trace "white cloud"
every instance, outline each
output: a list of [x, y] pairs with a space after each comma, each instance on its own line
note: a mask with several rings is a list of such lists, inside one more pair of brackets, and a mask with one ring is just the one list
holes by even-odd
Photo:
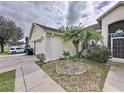
[[108, 3], [106, 3], [106, 5], [103, 3], [107, 1], [100, 2], [102, 1], [98, 1], [94, 2], [92, 1], [87, 3], [87, 7], [85, 11], [85, 14], [87, 14], [87, 16], [82, 18], [81, 20], [82, 24], [82, 25], [86, 26], [91, 25], [97, 23], [96, 19], [105, 12], [111, 7], [115, 4], [118, 2], [116, 2], [108, 1]]
[[61, 25], [65, 25], [65, 22], [64, 22], [66, 18], [65, 19], [66, 12], [62, 11], [64, 10], [68, 10], [65, 8], [67, 8], [67, 4], [66, 3], [68, 2], [0, 2], [0, 15], [4, 16], [16, 22], [17, 25], [21, 26], [25, 33], [25, 35], [28, 35], [31, 27], [32, 22], [35, 22], [46, 25], [53, 27], [57, 27]]
[[26, 36], [28, 35], [31, 27], [32, 22], [36, 22], [40, 24], [47, 25], [56, 28], [60, 27], [62, 25], [66, 26], [67, 24], [72, 25], [72, 24], [77, 25], [80, 23], [82, 23], [83, 26], [87, 26], [96, 23], [96, 18], [106, 11], [107, 10], [117, 2], [92, 1], [88, 1], [68, 2], [64, 1], [58, 2], [53, 1], [55, 2], [49, 1], [51, 2], [46, 1], [46, 2], [41, 1], [33, 2], [28, 2], [24, 1], [20, 2], [9, 2], [5, 1], [7, 2], [0, 2], [0, 15], [4, 16], [16, 22], [17, 25], [21, 26], [24, 31]]

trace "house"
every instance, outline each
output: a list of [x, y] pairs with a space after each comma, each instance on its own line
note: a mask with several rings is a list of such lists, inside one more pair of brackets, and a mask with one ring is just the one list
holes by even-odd
[[45, 62], [52, 61], [50, 60], [60, 59], [58, 58], [63, 57], [63, 51], [69, 51], [70, 53], [70, 55], [75, 55], [76, 53], [74, 46], [71, 41], [66, 42], [65, 43], [63, 38], [64, 34], [63, 32], [53, 28], [42, 25], [35, 23], [33, 23], [31, 29], [29, 37], [29, 41], [30, 45], [33, 49], [34, 50], [34, 54], [39, 54], [43, 53], [45, 56], [45, 60], [46, 58]]
[[[76, 53], [75, 47], [74, 46], [71, 41], [65, 42], [64, 43], [63, 35], [64, 37], [64, 32], [60, 30], [56, 29], [50, 27], [35, 23], [33, 23], [31, 29], [29, 36], [29, 43], [31, 47], [32, 48], [33, 48], [35, 56], [36, 54], [40, 54], [43, 53], [45, 56], [45, 60], [46, 58], [45, 62], [52, 61], [50, 60], [60, 59], [58, 58], [63, 57], [63, 51], [69, 51], [70, 53], [70, 55], [75, 55]], [[95, 24], [90, 26], [87, 28], [91, 27], [90, 28], [97, 30], [95, 31], [100, 31], [100, 27], [99, 24]]]
[[115, 61], [124, 62], [124, 1], [120, 1], [102, 15], [101, 16], [97, 18], [97, 20], [101, 27], [102, 34], [104, 45], [110, 49], [111, 51], [112, 61]]

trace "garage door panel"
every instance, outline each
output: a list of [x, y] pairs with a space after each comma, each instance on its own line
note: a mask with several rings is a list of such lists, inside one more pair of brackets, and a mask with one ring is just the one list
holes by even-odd
[[35, 54], [39, 54], [43, 52], [41, 50], [42, 46], [42, 42], [38, 41], [35, 43]]

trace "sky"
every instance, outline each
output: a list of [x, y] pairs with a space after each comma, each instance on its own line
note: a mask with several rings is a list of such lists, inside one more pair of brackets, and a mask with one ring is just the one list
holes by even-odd
[[85, 27], [97, 23], [96, 18], [97, 18], [102, 14], [108, 10], [110, 8], [118, 2], [116, 1], [18, 1], [0, 1], [0, 16], [4, 16], [4, 17], [14, 21], [17, 25], [21, 27], [23, 31], [25, 36], [28, 36], [31, 28], [32, 22], [37, 23], [51, 27], [56, 28], [58, 28], [62, 26], [73, 25], [80, 25]]

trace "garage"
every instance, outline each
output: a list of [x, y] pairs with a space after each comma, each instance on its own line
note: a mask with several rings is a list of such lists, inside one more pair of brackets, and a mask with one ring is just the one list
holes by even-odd
[[35, 54], [39, 54], [42, 53], [42, 49], [43, 49], [42, 45], [42, 41], [40, 40], [38, 40], [34, 42], [34, 52]]

